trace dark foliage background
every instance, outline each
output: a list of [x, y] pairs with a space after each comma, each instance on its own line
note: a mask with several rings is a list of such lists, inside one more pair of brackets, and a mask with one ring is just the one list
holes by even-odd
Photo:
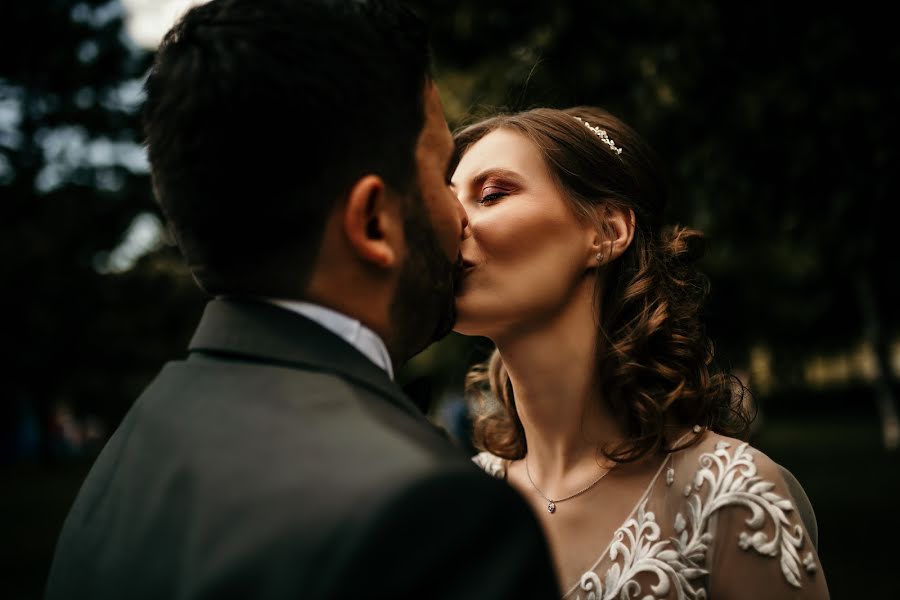
[[[703, 264], [713, 283], [708, 318], [722, 364], [739, 372], [750, 385], [762, 413], [753, 441], [793, 471], [806, 487], [819, 516], [822, 558], [834, 597], [852, 597], [860, 573], [889, 568], [889, 555], [857, 550], [873, 544], [866, 523], [877, 514], [876, 538], [900, 534], [898, 453], [885, 450], [895, 416], [900, 291], [895, 237], [900, 91], [900, 49], [885, 9], [864, 1], [832, 8], [831, 4], [573, 0], [558, 3], [437, 0], [413, 3], [432, 26], [437, 76], [452, 127], [498, 110], [594, 103], [608, 108], [638, 129], [667, 161], [677, 196], [669, 218], [707, 231], [711, 249]], [[3, 542], [0, 557], [9, 598], [39, 597], [58, 527], [95, 452], [163, 361], [181, 355], [205, 301], [158, 227], [138, 125], [140, 86], [152, 55], [134, 44], [123, 31], [124, 10], [116, 0], [47, 0], [6, 5], [0, 23], [0, 280], [3, 286], [4, 375], [0, 408]], [[405, 367], [400, 378], [439, 422], [457, 432], [454, 416], [466, 368], [488, 350], [484, 342], [453, 335]], [[874, 577], [871, 591], [887, 593], [889, 577]], [[272, 145], [285, 142], [272, 130]]]

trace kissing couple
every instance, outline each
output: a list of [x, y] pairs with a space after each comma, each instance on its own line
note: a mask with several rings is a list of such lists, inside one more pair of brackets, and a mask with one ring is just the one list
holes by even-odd
[[[184, 358], [165, 364], [104, 447], [74, 502], [58, 541], [45, 595], [47, 599], [518, 598], [820, 599], [829, 597], [816, 550], [816, 521], [805, 493], [789, 472], [741, 440], [749, 422], [735, 384], [712, 366], [712, 348], [699, 319], [707, 285], [694, 264], [703, 251], [700, 231], [663, 223], [667, 188], [655, 154], [632, 128], [600, 107], [546, 108], [493, 116], [450, 134], [430, 68], [429, 44], [423, 23], [406, 8], [390, 0], [213, 0], [188, 11], [162, 42], [146, 84], [145, 130], [155, 194], [189, 269], [210, 300]], [[468, 376], [478, 454], [470, 457], [432, 426], [394, 381], [395, 368], [452, 330], [491, 339], [497, 349]]]

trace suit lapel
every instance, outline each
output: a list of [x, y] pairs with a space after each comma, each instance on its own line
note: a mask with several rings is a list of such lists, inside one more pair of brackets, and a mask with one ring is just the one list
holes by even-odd
[[405, 412], [426, 422], [421, 412], [385, 372], [351, 345], [332, 332], [310, 319], [266, 302], [248, 299], [216, 299], [209, 302], [189, 346], [191, 352], [225, 355], [256, 361], [334, 373], [374, 391]]

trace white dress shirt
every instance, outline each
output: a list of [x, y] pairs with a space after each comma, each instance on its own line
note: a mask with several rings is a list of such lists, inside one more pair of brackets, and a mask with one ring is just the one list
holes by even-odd
[[301, 301], [265, 298], [266, 301], [291, 311], [302, 315], [316, 322], [345, 340], [387, 373], [390, 379], [394, 379], [392, 361], [383, 340], [373, 331], [357, 320], [334, 310], [317, 304]]

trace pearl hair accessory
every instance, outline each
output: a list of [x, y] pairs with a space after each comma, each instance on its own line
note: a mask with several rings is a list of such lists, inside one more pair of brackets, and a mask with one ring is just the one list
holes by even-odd
[[609, 137], [606, 131], [597, 126], [593, 126], [579, 117], [575, 116], [574, 118], [585, 125], [590, 130], [600, 138], [604, 143], [608, 145], [615, 154], [619, 155], [622, 153], [622, 149], [615, 146], [614, 142]]

